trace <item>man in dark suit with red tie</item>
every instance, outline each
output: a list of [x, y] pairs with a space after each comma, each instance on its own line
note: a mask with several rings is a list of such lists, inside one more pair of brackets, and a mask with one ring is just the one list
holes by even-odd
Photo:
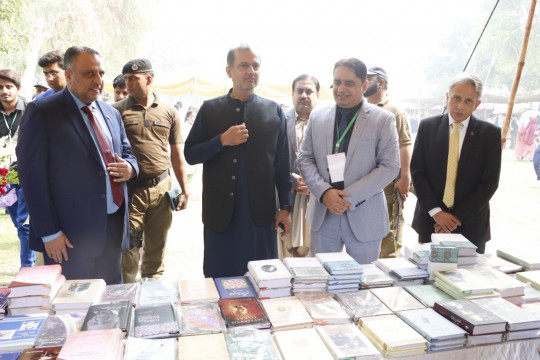
[[411, 163], [411, 174], [418, 201], [416, 205], [412, 226], [419, 235], [419, 243], [431, 242], [431, 233], [459, 233], [476, 245], [478, 253], [484, 253], [486, 242], [490, 240], [490, 216], [489, 201], [498, 187], [501, 164], [501, 136], [500, 129], [491, 123], [477, 119], [472, 113], [478, 107], [482, 93], [482, 81], [476, 76], [464, 73], [455, 78], [450, 84], [447, 96], [448, 113], [421, 121], [415, 142]]
[[66, 51], [64, 61], [67, 86], [63, 91], [32, 103], [27, 109], [19, 130], [19, 140], [16, 148], [19, 164], [19, 176], [30, 213], [30, 248], [44, 253], [45, 264], [60, 263], [67, 279], [103, 278], [109, 284], [122, 282], [120, 267], [121, 252], [128, 250], [129, 238], [127, 192], [125, 182], [138, 174], [138, 166], [125, 133], [120, 114], [108, 104], [98, 100], [103, 88], [104, 67], [101, 55], [91, 48], [75, 46]]

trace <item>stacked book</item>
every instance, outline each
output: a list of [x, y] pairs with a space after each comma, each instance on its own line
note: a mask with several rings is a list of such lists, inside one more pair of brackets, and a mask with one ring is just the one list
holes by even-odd
[[339, 324], [337, 325], [318, 326], [316, 329], [323, 341], [326, 345], [335, 359], [380, 359], [380, 353], [371, 343], [355, 324]]
[[454, 300], [454, 298], [442, 290], [431, 284], [424, 285], [419, 285], [407, 286], [403, 288], [419, 301], [426, 307], [432, 308], [435, 302], [440, 302], [448, 300]]
[[462, 235], [460, 234], [451, 234], [433, 233], [431, 236], [432, 243], [443, 246], [450, 247], [456, 247], [458, 250], [458, 255], [457, 262], [458, 266], [464, 265], [468, 265], [476, 263], [476, 252], [477, 246], [475, 245]]
[[222, 317], [220, 308], [217, 303], [203, 303], [205, 304], [185, 305], [179, 306], [177, 309], [180, 320], [180, 336], [193, 335], [199, 335], [226, 332], [224, 331], [226, 330], [224, 321]]
[[504, 319], [474, 303], [469, 300], [453, 300], [441, 302], [436, 302], [433, 309], [463, 329], [468, 332], [467, 345], [470, 346], [502, 342], [504, 333], [506, 329], [507, 323]]
[[63, 284], [52, 302], [56, 314], [87, 313], [89, 307], [99, 301], [107, 285], [103, 279], [88, 279], [86, 280], [66, 280]]
[[257, 296], [261, 299], [281, 297], [291, 296], [292, 278], [291, 274], [281, 260], [277, 259], [269, 259], [267, 260], [257, 260], [248, 262], [248, 276], [257, 293]]
[[134, 307], [138, 298], [140, 287], [138, 282], [136, 283], [116, 284], [106, 285], [105, 289], [97, 303], [107, 303], [121, 301], [130, 301]]
[[379, 268], [394, 279], [394, 286], [402, 286], [419, 285], [424, 283], [424, 281], [430, 275], [424, 270], [420, 269], [417, 265], [403, 257], [398, 257], [396, 258], [380, 258], [374, 262]]
[[494, 290], [494, 285], [490, 283], [487, 283], [482, 279], [472, 273], [467, 269], [459, 268], [458, 269], [445, 271], [435, 271], [435, 286], [447, 293], [455, 299], [466, 299], [492, 297], [498, 297], [498, 294]]
[[497, 293], [503, 298], [517, 305], [522, 305], [525, 292], [526, 284], [498, 270], [484, 266], [482, 267], [476, 267], [468, 269], [471, 273], [484, 280], [486, 284], [491, 284]]
[[497, 315], [503, 319], [508, 323], [507, 328], [507, 332], [505, 335], [505, 340], [516, 340], [540, 337], [540, 314], [533, 314], [517, 306], [506, 300], [499, 298], [489, 298], [487, 299], [470, 300], [475, 304]]
[[532, 271], [518, 272], [516, 275], [516, 279], [517, 279], [522, 282], [530, 284], [534, 289], [539, 290], [540, 290], [540, 270], [536, 270]]
[[[277, 347], [273, 339], [272, 334], [266, 331], [249, 330], [238, 332], [230, 332], [224, 335], [230, 359], [243, 359], [247, 360], [251, 359], [272, 360], [281, 360]], [[161, 358], [158, 360], [165, 359], [166, 358]]]
[[210, 303], [216, 303], [220, 298], [219, 294], [213, 279], [211, 278], [200, 278], [196, 279], [188, 279], [180, 280], [179, 284], [181, 305], [188, 305]]
[[257, 329], [269, 329], [271, 324], [261, 305], [260, 301], [256, 298], [252, 297], [253, 298], [239, 298], [223, 299], [219, 300], [219, 306], [227, 328], [232, 329], [244, 328]]
[[328, 282], [328, 292], [331, 293], [353, 291], [359, 290], [361, 278], [363, 271], [363, 267], [348, 254], [343, 252], [336, 252], [334, 253], [317, 253], [316, 257], [330, 275]]
[[507, 274], [513, 274], [524, 270], [522, 266], [509, 261], [497, 256], [496, 254], [484, 254], [476, 254], [476, 264], [467, 265], [461, 266], [465, 268], [480, 266], [488, 266], [498, 270]]
[[397, 313], [397, 316], [403, 320], [425, 338], [428, 342], [429, 351], [433, 352], [461, 348], [465, 347], [467, 342], [467, 332], [450, 321], [429, 307], [424, 309], [410, 310]]
[[538, 249], [521, 249], [509, 248], [507, 249], [498, 249], [497, 252], [498, 256], [511, 262], [523, 267], [523, 270], [527, 271], [536, 270], [540, 270], [540, 257]]
[[452, 270], [457, 269], [458, 263], [458, 248], [451, 246], [444, 246], [439, 244], [435, 244], [431, 243], [430, 246], [430, 253], [427, 268], [430, 276], [429, 277], [430, 280], [434, 280], [434, 272], [444, 270]]
[[426, 307], [417, 300], [409, 293], [401, 287], [388, 287], [386, 288], [379, 288], [370, 290], [375, 296], [391, 310], [395, 313], [402, 311], [416, 309], [423, 309]]
[[247, 276], [234, 276], [232, 277], [222, 277], [214, 279], [215, 284], [219, 294], [220, 299], [237, 298], [257, 297], [257, 294], [251, 282]]
[[428, 348], [426, 339], [415, 330], [397, 316], [393, 314], [391, 315], [385, 315], [361, 318], [359, 326], [364, 333], [386, 358], [416, 355], [426, 353]]
[[320, 293], [326, 292], [330, 275], [318, 260], [314, 257], [298, 258], [300, 257], [286, 257], [282, 261], [293, 277], [292, 286], [292, 291], [293, 295], [299, 294]]
[[362, 264], [363, 269], [363, 273], [361, 277], [360, 284], [360, 289], [365, 289], [383, 287], [388, 287], [394, 284], [395, 279], [387, 274], [382, 270], [374, 264]]
[[350, 322], [350, 316], [343, 308], [338, 301], [328, 294], [315, 294], [311, 295], [298, 295], [299, 298], [313, 320], [313, 323], [317, 325], [338, 324]]
[[158, 280], [150, 278], [144, 278], [141, 283], [136, 305], [137, 306], [143, 306], [159, 304], [170, 304], [177, 305], [179, 295], [178, 282], [173, 280]]
[[46, 266], [25, 267], [21, 269], [9, 286], [11, 291], [7, 298], [9, 313], [11, 315], [48, 314], [52, 314], [52, 301], [65, 281], [65, 277], [61, 273], [62, 270], [60, 265], [44, 265]]
[[404, 251], [404, 255], [408, 260], [412, 262], [420, 268], [426, 270], [428, 265], [431, 248], [429, 243], [422, 244], [408, 244], [403, 247]]
[[45, 315], [38, 316], [6, 317], [0, 322], [0, 353], [11, 351], [21, 351], [27, 348], [32, 347], [39, 332], [45, 320]]
[[360, 290], [355, 292], [339, 293], [334, 295], [336, 299], [347, 312], [355, 323], [359, 322], [360, 318], [364, 317], [380, 315], [388, 315], [393, 313], [384, 303], [369, 290]]
[[262, 305], [272, 325], [273, 332], [274, 331], [290, 330], [304, 328], [313, 328], [313, 320], [300, 300], [295, 296], [290, 297], [268, 299], [262, 300]]
[[118, 360], [123, 359], [123, 352], [124, 348], [123, 343], [123, 333], [119, 328], [100, 330], [78, 332], [70, 334], [60, 352], [57, 359], [60, 360], [85, 359]]

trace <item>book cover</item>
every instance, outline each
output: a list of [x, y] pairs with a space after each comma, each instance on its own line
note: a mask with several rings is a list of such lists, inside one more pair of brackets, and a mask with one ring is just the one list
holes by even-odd
[[439, 303], [440, 302], [436, 302], [433, 309], [465, 330], [472, 335], [478, 335], [494, 333], [501, 333], [505, 331], [507, 324], [505, 320], [498, 316], [474, 303], [469, 300], [452, 300]]
[[405, 290], [400, 287], [388, 287], [384, 288], [371, 289], [370, 291], [385, 304], [388, 308], [394, 312], [416, 309], [422, 309], [426, 307], [417, 300]]
[[179, 284], [180, 290], [180, 294], [181, 304], [184, 305], [200, 303], [217, 302], [220, 297], [217, 289], [213, 279], [211, 278], [201, 278], [197, 279], [188, 279], [180, 280]]
[[325, 262], [323, 265], [330, 275], [341, 274], [357, 274], [361, 275], [363, 272], [362, 266], [354, 260], [350, 261], [333, 261]]
[[512, 274], [517, 272], [524, 271], [523, 266], [519, 265], [504, 259], [500, 257], [495, 254], [489, 254], [477, 254], [476, 259], [476, 264], [480, 266], [488, 266], [503, 272], [507, 274]]
[[61, 349], [61, 346], [57, 346], [55, 347], [51, 347], [36, 349], [32, 348], [24, 350], [21, 354], [18, 360], [53, 360], [57, 359]]
[[379, 316], [365, 317], [360, 319], [360, 327], [365, 333], [373, 338], [376, 346], [381, 350], [385, 352], [389, 352], [419, 348], [427, 351], [427, 340], [416, 331], [395, 315], [381, 315]]
[[517, 331], [535, 329], [540, 329], [540, 314], [533, 314], [501, 298], [488, 298], [486, 299], [476, 299], [471, 301], [477, 305], [497, 315], [508, 323], [507, 330], [510, 331]]
[[319, 325], [345, 323], [350, 322], [350, 316], [341, 306], [338, 301], [333, 298], [330, 294], [315, 294], [311, 295], [299, 295], [298, 297], [301, 301], [313, 320], [314, 324]]
[[402, 257], [395, 258], [380, 258], [374, 262], [376, 265], [387, 274], [393, 270], [407, 268], [417, 268], [417, 265], [410, 261]]
[[0, 353], [0, 360], [18, 360], [20, 356], [21, 352], [19, 351], [11, 351], [13, 352], [8, 352]]
[[363, 264], [363, 268], [364, 272], [360, 278], [361, 284], [361, 288], [390, 286], [394, 283], [394, 279], [387, 274], [382, 270], [374, 264]]
[[438, 244], [431, 244], [431, 250], [430, 254], [429, 261], [435, 262], [439, 262], [458, 263], [458, 256], [459, 248], [452, 246], [445, 246]]
[[283, 259], [283, 264], [287, 267], [295, 279], [295, 281], [300, 279], [305, 280], [317, 280], [324, 281], [329, 278], [329, 274], [319, 261], [315, 257], [297, 258], [291, 257], [287, 257]]
[[467, 269], [468, 271], [482, 279], [492, 287], [503, 297], [523, 296], [525, 291], [526, 284], [498, 270], [485, 266]]
[[423, 264], [427, 264], [431, 251], [431, 245], [429, 242], [424, 244], [408, 244], [403, 247], [404, 254], [407, 259], [411, 260], [417, 264], [421, 265]]
[[171, 304], [161, 304], [159, 305], [153, 305], [136, 307], [134, 313], [134, 336], [141, 338], [156, 338], [179, 337], [179, 325], [175, 306]]
[[281, 360], [278, 350], [270, 332], [255, 330], [246, 330], [239, 332], [232, 332], [225, 334], [225, 339], [230, 358], [232, 360]]
[[207, 303], [203, 304], [185, 305], [178, 307], [178, 312], [180, 320], [180, 336], [189, 335], [194, 335], [223, 332], [226, 330], [219, 306], [217, 303]]
[[428, 284], [426, 285], [421, 285], [405, 286], [404, 289], [412, 295], [426, 307], [433, 307], [435, 302], [439, 301], [440, 302], [448, 300], [454, 300], [454, 298], [449, 295], [445, 292], [435, 286], [436, 285]]
[[[50, 294], [54, 291], [54, 295], [65, 281], [65, 277], [60, 273], [57, 278], [53, 281], [47, 281], [47, 284], [39, 284], [31, 285], [10, 287], [11, 291], [9, 298], [14, 298], [30, 296], [49, 296], [53, 297], [55, 296]], [[33, 267], [26, 267], [25, 269], [35, 268]]]
[[360, 291], [341, 293], [336, 294], [335, 297], [344, 307], [346, 311], [350, 313], [351, 317], [357, 322], [359, 318], [369, 316], [392, 314], [392, 311], [385, 305], [369, 290], [360, 290]]
[[344, 261], [349, 261], [354, 260], [348, 253], [344, 252], [334, 252], [332, 253], [317, 253], [315, 256], [318, 261], [322, 264], [325, 265], [323, 264], [327, 262]]
[[107, 285], [104, 290], [101, 297], [97, 303], [102, 303], [122, 301], [129, 301], [133, 304], [136, 304], [139, 288], [139, 283], [114, 284]]
[[125, 333], [128, 331], [130, 324], [132, 309], [132, 303], [129, 301], [119, 301], [117, 302], [91, 305], [82, 324], [81, 331], [96, 330], [119, 328]]
[[78, 309], [87, 308], [99, 300], [106, 286], [104, 279], [86, 279], [84, 280], [66, 280], [53, 300], [54, 309]]
[[225, 340], [224, 334], [220, 333], [218, 334], [209, 334], [194, 336], [185, 336], [178, 338], [178, 359], [203, 360], [229, 360], [229, 357]]
[[508, 248], [506, 249], [498, 249], [496, 252], [498, 256], [521, 266], [527, 271], [540, 269], [540, 256], [538, 255], [538, 251], [530, 251], [530, 249], [525, 249]]
[[429, 277], [429, 273], [426, 271], [422, 269], [418, 268], [402, 268], [400, 269], [395, 269], [390, 271], [390, 275], [392, 275], [396, 277], [400, 280], [426, 279]]
[[38, 295], [28, 296], [14, 297], [11, 293], [7, 299], [9, 308], [34, 307], [52, 307], [52, 301], [65, 281], [66, 280], [64, 276], [60, 275], [56, 282], [51, 285], [50, 292], [45, 295]]
[[69, 315], [51, 315], [46, 318], [35, 340], [34, 345], [35, 348], [41, 348], [63, 346], [69, 334], [73, 333], [77, 331], [76, 321]]
[[178, 300], [179, 290], [177, 281], [165, 280], [158, 280], [150, 278], [144, 278], [140, 286], [139, 297], [137, 301], [137, 306], [143, 306], [159, 304], [169, 304], [178, 305]]
[[7, 301], [9, 295], [11, 291], [12, 290], [8, 287], [0, 287], [0, 312], [5, 312], [8, 302]]
[[435, 278], [448, 285], [449, 287], [457, 290], [465, 296], [480, 294], [490, 294], [494, 292], [494, 288], [466, 269], [458, 268], [459, 269], [444, 271], [434, 271]]
[[177, 355], [177, 342], [176, 338], [156, 339], [145, 339], [133, 337], [128, 337], [127, 340], [124, 360], [157, 360], [176, 359]]
[[275, 332], [274, 335], [275, 341], [284, 360], [293, 360], [297, 359], [308, 360], [333, 360], [333, 357], [314, 328], [310, 329], [300, 329]]
[[262, 300], [261, 303], [272, 325], [274, 331], [286, 329], [304, 328], [313, 327], [313, 320], [300, 300], [294, 296], [286, 297]]
[[223, 317], [228, 328], [242, 326], [250, 326], [258, 328], [269, 328], [270, 324], [269, 320], [264, 311], [258, 299], [254, 298], [233, 298], [231, 299], [223, 299], [219, 300], [219, 304]]
[[76, 332], [69, 335], [58, 356], [58, 360], [113, 360], [121, 358], [123, 333], [119, 328], [114, 329], [96, 330], [90, 331]]
[[4, 320], [0, 321], [0, 351], [22, 350], [32, 346], [42, 326], [45, 319], [44, 317], [6, 317]]
[[247, 276], [236, 276], [232, 277], [223, 277], [214, 279], [217, 290], [221, 299], [233, 298], [237, 298], [256, 297], [257, 295], [253, 286], [251, 282]]
[[292, 275], [280, 259], [270, 259], [266, 260], [248, 261], [248, 269], [250, 274], [259, 288], [261, 289], [266, 288], [278, 288], [291, 286], [292, 280]]
[[355, 324], [338, 324], [336, 325], [332, 325], [320, 326], [316, 328], [317, 331], [335, 359], [380, 359], [380, 352], [371, 343]]
[[49, 288], [55, 283], [57, 279], [61, 274], [61, 265], [57, 264], [53, 265], [48, 265], [28, 267], [22, 267], [8, 287], [12, 288], [30, 286], [38, 285], [39, 286], [45, 286]]
[[399, 317], [429, 341], [432, 342], [444, 341], [458, 338], [461, 343], [466, 339], [467, 332], [450, 321], [429, 307], [424, 309], [420, 309], [403, 311], [396, 314]]

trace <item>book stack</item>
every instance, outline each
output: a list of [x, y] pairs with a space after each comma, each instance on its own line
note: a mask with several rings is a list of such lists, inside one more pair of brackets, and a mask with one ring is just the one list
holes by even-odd
[[424, 309], [410, 310], [397, 313], [397, 316], [414, 329], [428, 341], [429, 352], [433, 352], [461, 348], [465, 347], [467, 342], [466, 338], [467, 332], [450, 321], [429, 307]]
[[15, 351], [21, 351], [26, 348], [32, 347], [39, 332], [45, 320], [45, 316], [35, 316], [13, 317], [7, 316], [0, 323], [0, 352]]
[[315, 329], [297, 329], [295, 330], [281, 331], [274, 333], [275, 341], [284, 360], [296, 360], [300, 359], [305, 360], [332, 360], [334, 359]]
[[532, 249], [506, 248], [504, 249], [498, 249], [496, 253], [500, 257], [518, 265], [523, 267], [523, 270], [527, 271], [536, 270], [540, 270], [540, 257], [538, 249]]
[[106, 286], [104, 279], [88, 279], [86, 280], [66, 280], [63, 284], [52, 302], [56, 314], [86, 313], [91, 305], [95, 304], [101, 298]]
[[484, 254], [476, 254], [476, 264], [466, 265], [461, 266], [465, 268], [480, 266], [488, 266], [498, 270], [507, 274], [513, 274], [524, 270], [522, 266], [509, 261], [497, 256], [496, 254]]
[[363, 269], [363, 273], [361, 277], [360, 284], [360, 289], [366, 289], [382, 287], [388, 287], [394, 284], [395, 279], [387, 274], [382, 270], [374, 264], [362, 264]]
[[429, 280], [434, 280], [434, 272], [444, 270], [452, 270], [457, 269], [458, 263], [458, 248], [451, 246], [444, 246], [439, 244], [435, 244], [431, 243], [430, 246], [430, 252], [429, 259], [427, 267], [429, 275]]
[[[417, 265], [403, 257], [399, 257], [395, 258], [380, 258], [374, 262], [379, 268], [394, 279], [394, 286], [406, 286], [423, 284], [425, 279], [430, 275], [424, 270], [420, 269]], [[401, 275], [401, 279], [397, 277]]]
[[425, 284], [427, 285], [422, 285], [406, 286], [404, 289], [408, 292], [425, 306], [433, 308], [435, 302], [440, 302], [448, 300], [454, 300], [454, 298], [442, 290], [431, 284]]
[[531, 314], [531, 313], [502, 298], [490, 298], [486, 299], [470, 300], [475, 304], [497, 315], [503, 319], [508, 323], [507, 328], [507, 332], [505, 335], [505, 340], [516, 340], [534, 338], [540, 338], [540, 314]]
[[180, 336], [191, 335], [198, 335], [225, 332], [225, 324], [221, 314], [220, 306], [216, 303], [205, 303], [207, 304], [184, 305], [177, 308], [180, 321]]
[[338, 301], [333, 298], [330, 294], [314, 294], [312, 295], [298, 295], [299, 298], [313, 320], [313, 323], [317, 325], [338, 324], [350, 322], [350, 316], [343, 308]]
[[292, 275], [280, 259], [270, 259], [266, 260], [248, 261], [248, 276], [257, 293], [259, 299], [282, 297], [291, 296], [292, 279]]
[[123, 358], [123, 333], [119, 328], [113, 329], [99, 330], [78, 332], [70, 334], [67, 339], [58, 356], [58, 360], [89, 359], [112, 360], [118, 360]]
[[250, 330], [246, 330], [241, 332], [232, 332], [225, 334], [225, 339], [230, 359], [242, 359], [281, 360], [277, 347], [273, 339], [272, 334], [266, 331]]
[[505, 320], [491, 312], [483, 308], [469, 300], [452, 300], [439, 303], [436, 302], [433, 309], [449, 320], [468, 332], [467, 345], [469, 346], [502, 342], [503, 337], [507, 324]]
[[417, 300], [414, 297], [401, 287], [389, 287], [383, 288], [373, 289], [369, 290], [391, 310], [395, 313], [401, 311], [417, 309], [423, 309], [426, 307]]
[[10, 293], [11, 289], [7, 287], [0, 287], [0, 320], [2, 320], [5, 316], [7, 312], [7, 306], [8, 302], [7, 298]]
[[394, 314], [390, 315], [385, 315], [361, 318], [359, 326], [364, 333], [385, 357], [397, 357], [415, 355], [426, 353], [428, 348], [426, 339], [415, 330]]
[[150, 278], [144, 278], [141, 283], [138, 297], [136, 305], [139, 306], [145, 306], [159, 304], [169, 304], [178, 305], [178, 297], [179, 291], [178, 286], [178, 282], [173, 280], [158, 280]]
[[46, 266], [25, 267], [21, 269], [9, 286], [11, 290], [7, 300], [10, 315], [51, 314], [53, 313], [52, 308], [52, 300], [58, 292], [66, 279], [61, 273], [62, 270], [60, 265], [44, 265]]
[[233, 277], [223, 277], [214, 279], [215, 284], [219, 294], [220, 299], [239, 298], [256, 297], [257, 294], [251, 282], [247, 276], [235, 276]]
[[180, 280], [179, 284], [180, 288], [180, 295], [181, 305], [199, 304], [208, 303], [216, 303], [220, 298], [219, 294], [213, 279], [211, 278], [201, 278], [197, 279], [188, 279]]
[[433, 233], [431, 236], [432, 243], [438, 245], [450, 247], [456, 247], [458, 250], [458, 255], [457, 262], [458, 266], [464, 265], [468, 265], [476, 263], [476, 252], [477, 246], [475, 245], [462, 235], [460, 234], [451, 234]]
[[326, 292], [329, 279], [330, 279], [330, 275], [318, 260], [314, 257], [299, 258], [297, 257], [287, 257], [282, 260], [284, 264], [290, 272], [293, 277], [292, 288], [292, 294], [294, 295], [298, 294], [321, 293]]
[[335, 359], [380, 359], [380, 353], [360, 330], [358, 327], [353, 324], [339, 324], [337, 325], [318, 326], [316, 329], [323, 341], [326, 345]]
[[273, 331], [291, 330], [296, 329], [313, 327], [313, 320], [301, 301], [295, 296], [281, 298], [269, 299], [260, 301], [272, 325]]
[[219, 300], [219, 306], [227, 327], [228, 329], [243, 327], [241, 328], [264, 329], [270, 329], [271, 324], [263, 309], [261, 304], [257, 298], [234, 298], [230, 299], [223, 299]]
[[484, 280], [486, 284], [490, 284], [501, 297], [517, 305], [522, 305], [526, 286], [526, 284], [498, 270], [488, 267], [482, 266], [484, 267], [474, 267], [467, 270], [473, 274]]
[[369, 316], [384, 315], [392, 314], [393, 312], [385, 305], [369, 290], [360, 290], [355, 292], [339, 293], [335, 295], [336, 300], [340, 303], [350, 316], [355, 323], [359, 322], [360, 318]]
[[458, 268], [458, 269], [446, 271], [435, 271], [435, 286], [444, 291], [455, 299], [466, 299], [492, 297], [498, 297], [498, 294], [494, 290], [493, 284], [486, 283], [486, 282], [466, 269]]
[[363, 273], [363, 267], [348, 254], [344, 252], [336, 252], [334, 253], [317, 253], [315, 258], [320, 262], [330, 275], [328, 282], [328, 292], [332, 293], [354, 291], [358, 290], [360, 286], [361, 277]]
[[429, 243], [422, 244], [408, 244], [403, 247], [404, 251], [404, 255], [408, 260], [412, 262], [420, 268], [426, 270], [428, 265], [431, 248]]

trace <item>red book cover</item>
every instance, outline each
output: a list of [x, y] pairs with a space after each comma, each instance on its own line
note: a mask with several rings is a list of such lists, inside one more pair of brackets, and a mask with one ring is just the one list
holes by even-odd
[[58, 360], [112, 360], [117, 359], [121, 350], [121, 345], [123, 337], [123, 333], [119, 328], [111, 329], [75, 332], [69, 335], [58, 356]]
[[15, 277], [9, 286], [10, 288], [14, 288], [18, 287], [36, 285], [45, 285], [50, 286], [55, 283], [58, 278], [61, 274], [62, 270], [61, 265], [56, 264], [54, 265], [48, 265], [29, 267], [23, 267]]
[[258, 299], [253, 297], [249, 298], [241, 298], [221, 299], [219, 303], [223, 316], [226, 322], [227, 327], [246, 326], [253, 326], [259, 328], [266, 328], [270, 326], [270, 323]]

